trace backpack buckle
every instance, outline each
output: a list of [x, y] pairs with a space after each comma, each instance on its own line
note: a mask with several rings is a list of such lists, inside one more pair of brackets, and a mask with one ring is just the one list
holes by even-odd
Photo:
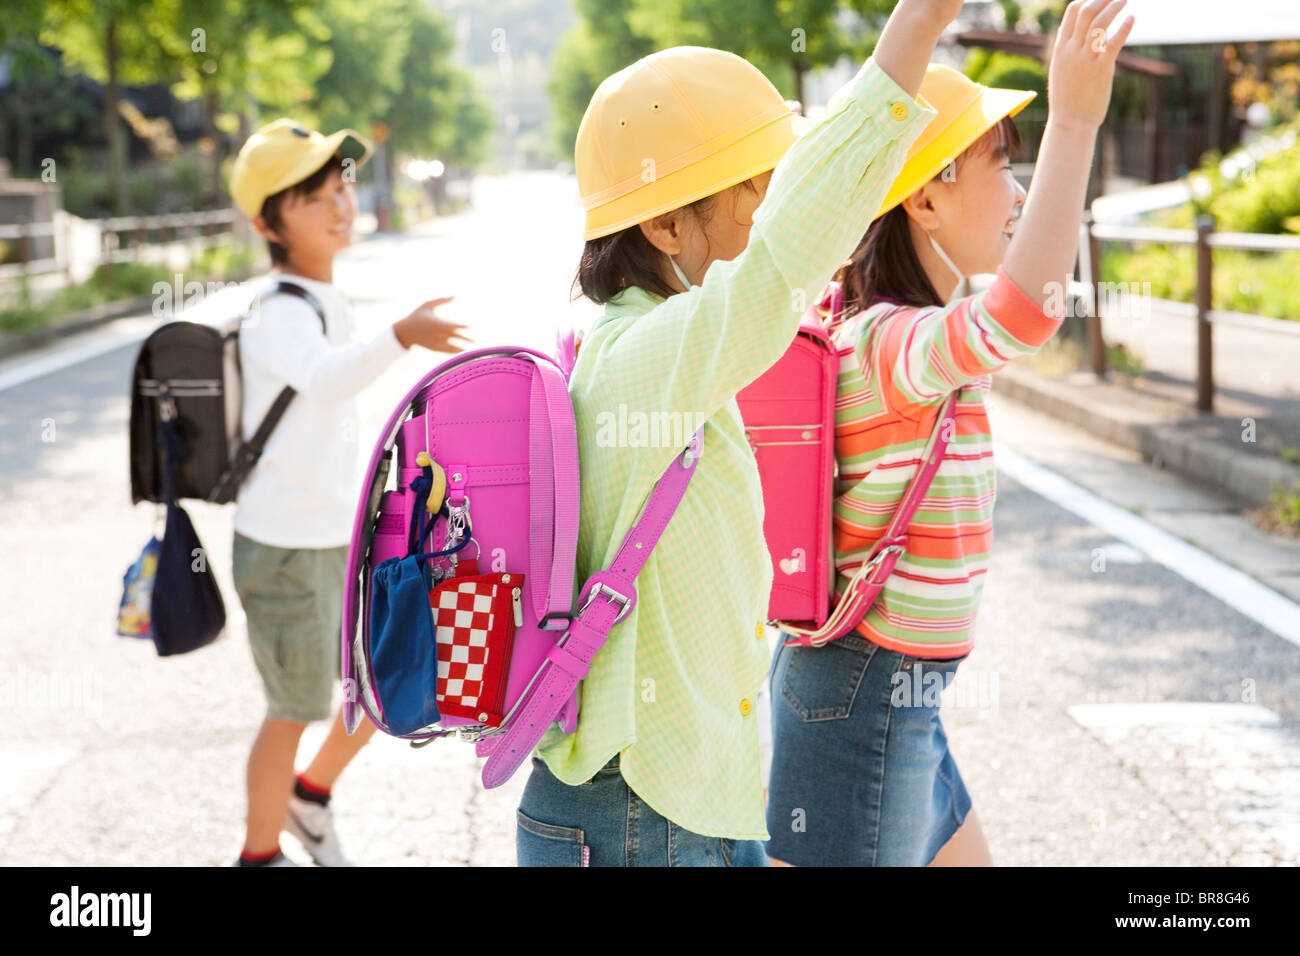
[[690, 443], [682, 455], [682, 463], [684, 468], [690, 469], [700, 457], [702, 452], [703, 434], [701, 429], [694, 434]]
[[613, 603], [621, 604], [619, 612], [611, 625], [616, 624], [627, 614], [630, 609], [631, 598], [616, 591], [603, 583], [597, 583], [596, 587], [589, 593], [577, 611], [579, 617], [599, 594], [606, 597]]
[[876, 570], [888, 554], [893, 553], [901, 556], [906, 550], [905, 546], [896, 544], [890, 544], [880, 550], [868, 563], [866, 567], [869, 572], [864, 580], [864, 586], [872, 586], [880, 582], [875, 581]]

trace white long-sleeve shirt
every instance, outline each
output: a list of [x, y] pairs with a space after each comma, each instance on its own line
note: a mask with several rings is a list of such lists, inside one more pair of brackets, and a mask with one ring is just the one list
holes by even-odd
[[404, 351], [390, 325], [367, 341], [353, 341], [353, 319], [345, 299], [333, 285], [286, 273], [270, 277], [271, 284], [282, 278], [304, 288], [314, 296], [324, 311], [326, 330], [323, 334], [320, 319], [304, 299], [288, 294], [267, 295], [240, 328], [239, 349], [243, 384], [242, 435], [249, 439], [284, 386], [289, 384], [298, 392], [268, 440], [263, 455], [239, 491], [234, 530], [261, 543], [284, 548], [328, 548], [348, 545], [360, 486], [357, 393], [384, 372]]

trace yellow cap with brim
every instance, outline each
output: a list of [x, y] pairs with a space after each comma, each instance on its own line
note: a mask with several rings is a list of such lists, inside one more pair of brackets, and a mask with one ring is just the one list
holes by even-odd
[[991, 88], [975, 82], [950, 66], [930, 65], [920, 88], [920, 98], [927, 102], [938, 112], [910, 148], [902, 170], [888, 192], [875, 218], [882, 216], [928, 182], [1005, 117], [1014, 116], [1036, 97], [1036, 92]]
[[250, 219], [258, 215], [266, 199], [308, 178], [319, 169], [336, 153], [355, 162], [358, 169], [371, 156], [371, 144], [349, 128], [326, 136], [289, 119], [279, 119], [257, 130], [243, 145], [232, 166], [230, 192], [235, 203]]
[[766, 77], [747, 60], [726, 51], [683, 45], [651, 54], [604, 80], [595, 92], [580, 125], [575, 146], [575, 166], [586, 215], [583, 237], [587, 240], [609, 235], [723, 190], [772, 169], [811, 122], [796, 113]]

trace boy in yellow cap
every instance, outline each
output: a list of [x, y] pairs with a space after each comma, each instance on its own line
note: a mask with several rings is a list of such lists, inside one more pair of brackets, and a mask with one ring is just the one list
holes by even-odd
[[[305, 771], [292, 778], [299, 739], [308, 722], [330, 718], [333, 683], [338, 676], [342, 586], [358, 480], [356, 429], [356, 394], [385, 371], [412, 344], [451, 354], [464, 349], [455, 341], [464, 327], [438, 319], [432, 311], [451, 297], [429, 300], [367, 341], [354, 341], [348, 304], [332, 283], [333, 257], [350, 243], [355, 210], [354, 173], [370, 156], [370, 144], [348, 129], [327, 136], [283, 118], [256, 131], [243, 146], [232, 167], [231, 197], [268, 243], [274, 272], [238, 338], [243, 381], [242, 429], [249, 436], [286, 384], [297, 392], [237, 497], [232, 574], [244, 610], [253, 657], [263, 681], [268, 707], [247, 765], [248, 817], [239, 866], [294, 866], [279, 850], [281, 828], [295, 834], [318, 865], [347, 865], [335, 834], [328, 804], [331, 785], [373, 733], [373, 724], [348, 737], [337, 714], [329, 735]], [[290, 283], [299, 291], [275, 295], [279, 282]]]

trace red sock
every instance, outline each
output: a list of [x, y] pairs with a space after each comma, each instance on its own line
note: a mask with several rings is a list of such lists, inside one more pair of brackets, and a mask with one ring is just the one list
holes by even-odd
[[328, 803], [330, 796], [330, 790], [312, 783], [302, 774], [296, 774], [295, 794], [301, 799], [324, 805]]
[[250, 854], [246, 851], [241, 851], [240, 858], [240, 866], [255, 866], [267, 863], [282, 853], [277, 844], [274, 850], [263, 854]]

